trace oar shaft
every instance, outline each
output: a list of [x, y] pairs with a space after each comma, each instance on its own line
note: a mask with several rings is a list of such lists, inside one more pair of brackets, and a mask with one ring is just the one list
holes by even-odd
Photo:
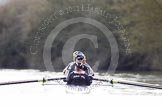
[[47, 79], [47, 81], [60, 80], [65, 80], [66, 78], [67, 77], [63, 77], [59, 78], [51, 78]]
[[91, 80], [101, 81], [106, 82], [110, 82], [110, 81], [106, 79], [102, 79], [94, 78]]
[[111, 79], [113, 80], [101, 79], [97, 78], [93, 78], [93, 80], [106, 82], [110, 82], [112, 84], [118, 84], [116, 83], [121, 84], [130, 85], [142, 87], [154, 88], [158, 89], [162, 89], [162, 86], [151, 84], [144, 83], [136, 82], [120, 81], [115, 80]]
[[40, 82], [44, 82], [56, 80], [63, 80], [67, 78], [63, 77], [60, 77], [62, 78], [50, 78], [46, 79], [44, 78], [40, 80], [30, 80], [16, 81], [12, 81], [4, 82], [0, 82], [0, 86], [3, 85], [9, 85], [16, 84], [29, 83]]
[[16, 84], [29, 83], [39, 82], [39, 80], [30, 80], [26, 81], [15, 81], [5, 82], [1, 82], [0, 85], [9, 85]]
[[143, 87], [154, 88], [158, 89], [162, 89], [162, 86], [150, 84], [143, 83], [129, 82], [118, 81], [119, 84], [131, 85]]

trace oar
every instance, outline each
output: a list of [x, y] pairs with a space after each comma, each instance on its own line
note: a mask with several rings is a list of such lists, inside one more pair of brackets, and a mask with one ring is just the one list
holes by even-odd
[[27, 80], [15, 81], [1, 82], [0, 81], [0, 86], [3, 85], [9, 85], [16, 84], [29, 83], [39, 82], [43, 82], [43, 83], [48, 81], [61, 80], [65, 80], [67, 78], [63, 77], [59, 77], [61, 78], [50, 78], [46, 79], [44, 78], [40, 80]]
[[151, 84], [138, 82], [134, 82], [130, 81], [132, 82], [128, 81], [121, 81], [115, 80], [111, 79], [113, 80], [101, 79], [97, 78], [93, 78], [93, 80], [106, 82], [110, 82], [112, 84], [118, 84], [116, 83], [121, 84], [130, 85], [144, 87], [153, 88], [158, 89], [162, 89], [162, 86]]

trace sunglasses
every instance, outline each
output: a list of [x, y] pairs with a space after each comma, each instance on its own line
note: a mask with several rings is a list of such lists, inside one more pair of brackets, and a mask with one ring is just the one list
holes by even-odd
[[83, 60], [83, 58], [79, 58], [76, 60]]

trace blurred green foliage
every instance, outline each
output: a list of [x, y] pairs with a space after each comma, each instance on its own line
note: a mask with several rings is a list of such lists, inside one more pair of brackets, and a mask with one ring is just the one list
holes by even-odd
[[[118, 66], [118, 70], [141, 71], [162, 70], [162, 29], [162, 2], [159, 0], [94, 0], [12, 0], [4, 5], [0, 7], [0, 68], [33, 69], [37, 69], [46, 70], [43, 61], [43, 49], [45, 41], [48, 35], [54, 27], [63, 21], [70, 18], [83, 16], [84, 17], [89, 17], [97, 20], [104, 24], [111, 30], [115, 37], [117, 41], [119, 46], [120, 56]], [[80, 50], [85, 52], [89, 64], [93, 66], [96, 58], [101, 60], [102, 65], [101, 63], [98, 70], [107, 70], [110, 63], [110, 46], [101, 32], [95, 28], [91, 28], [91, 26], [87, 24], [74, 24], [67, 28], [62, 31], [58, 36], [53, 43], [52, 50], [52, 61], [55, 69], [59, 71], [65, 67], [62, 60], [62, 53], [58, 50], [62, 50], [64, 43], [72, 36], [76, 35], [80, 33], [85, 33], [98, 36], [99, 47], [96, 52], [92, 43], [87, 40], [81, 40], [75, 48], [76, 50]], [[110, 13], [112, 17], [108, 21], [114, 21], [113, 18], [118, 17], [118, 21], [123, 27], [124, 32], [122, 35], [122, 29], [120, 30], [118, 29], [119, 25], [115, 26], [116, 22], [112, 23], [108, 23], [107, 20], [100, 15], [87, 13], [89, 12], [72, 13], [61, 16], [55, 21], [48, 25], [42, 33], [38, 33], [38, 39], [37, 44], [39, 44], [36, 49], [38, 53], [34, 54], [31, 53], [31, 48], [34, 42], [35, 42], [36, 34], [38, 30], [46, 19], [50, 17], [53, 13], [70, 6], [79, 6], [82, 4], [90, 4], [94, 7], [99, 7], [104, 10]], [[126, 53], [126, 48], [123, 41], [120, 36], [125, 36], [129, 40], [128, 44], [130, 44], [131, 53]]]

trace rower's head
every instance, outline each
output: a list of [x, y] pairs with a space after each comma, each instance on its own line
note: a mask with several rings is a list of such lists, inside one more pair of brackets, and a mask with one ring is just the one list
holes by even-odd
[[73, 61], [75, 62], [77, 58], [83, 56], [83, 59], [85, 59], [85, 54], [84, 56], [83, 52], [79, 51], [75, 51], [73, 54]]
[[76, 60], [81, 61], [84, 59], [84, 55], [83, 54], [79, 54], [76, 56]]
[[77, 67], [80, 68], [81, 68], [82, 64], [83, 64], [84, 56], [83, 54], [78, 54], [76, 57], [76, 58], [75, 62]]

